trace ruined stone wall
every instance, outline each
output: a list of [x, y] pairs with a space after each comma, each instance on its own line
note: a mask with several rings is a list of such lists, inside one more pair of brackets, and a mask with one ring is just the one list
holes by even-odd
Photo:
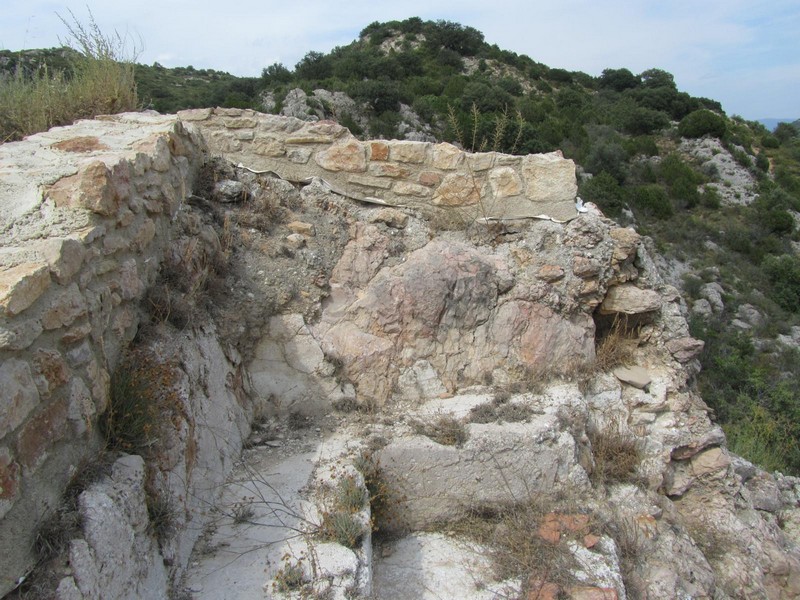
[[427, 209], [459, 207], [467, 209], [474, 218], [500, 217], [507, 218], [544, 216], [563, 222], [574, 217], [577, 188], [573, 161], [564, 159], [560, 152], [522, 156], [513, 156], [495, 152], [479, 153], [464, 152], [451, 144], [392, 140], [359, 141], [345, 128], [331, 121], [309, 122], [246, 110], [217, 108], [188, 110], [178, 113], [182, 120], [192, 122], [202, 129], [210, 151], [255, 170], [270, 170], [291, 181], [302, 181], [314, 177], [321, 177], [337, 192], [362, 200]]
[[122, 352], [135, 335], [139, 322], [139, 303], [156, 276], [168, 238], [170, 222], [189, 191], [203, 158], [202, 139], [174, 118], [142, 114], [129, 114], [55, 129], [0, 147], [0, 226], [0, 394], [0, 555], [4, 556], [0, 584], [0, 596], [31, 566], [33, 533], [41, 520], [55, 507], [69, 478], [102, 444], [97, 418], [108, 408], [110, 378]]
[[[157, 276], [165, 250], [170, 243], [170, 226], [192, 187], [207, 153], [221, 155], [256, 170], [270, 170], [294, 182], [320, 176], [339, 192], [355, 198], [421, 208], [469, 208], [475, 216], [546, 216], [562, 221], [574, 217], [575, 176], [573, 163], [556, 154], [521, 157], [466, 153], [449, 144], [390, 141], [359, 142], [335, 122], [313, 123], [234, 109], [185, 110], [179, 116], [135, 113], [105, 117], [31, 136], [24, 141], [0, 145], [0, 489], [0, 554], [4, 567], [0, 575], [0, 596], [11, 590], [35, 563], [34, 536], [40, 524], [56, 507], [69, 480], [104, 443], [97, 422], [108, 409], [110, 377], [140, 325], [140, 303]], [[198, 456], [172, 461], [183, 471], [161, 483], [176, 497], [206, 503], [191, 486], [190, 470], [197, 464], [218, 478], [230, 467], [230, 459], [241, 447], [243, 409], [225, 382], [231, 371], [227, 362], [219, 372], [202, 368], [198, 381], [216, 372], [221, 386], [191, 399], [207, 407], [189, 419], [200, 433], [178, 438]], [[220, 457], [213, 442], [202, 444], [202, 425], [215, 402], [224, 413], [229, 430], [217, 435], [231, 442]], [[185, 562], [202, 524], [194, 522], [191, 536], [175, 541], [172, 548], [161, 548], [178, 567]], [[81, 547], [96, 559], [99, 571], [114, 572], [93, 540]], [[206, 340], [214, 350], [185, 361], [222, 361], [216, 340]], [[126, 531], [135, 536], [148, 536], [147, 528], [134, 522]], [[118, 512], [105, 514], [109, 524], [121, 520]], [[114, 597], [138, 597], [136, 587]], [[203, 345], [189, 341], [187, 348]], [[184, 367], [188, 381], [194, 376]]]

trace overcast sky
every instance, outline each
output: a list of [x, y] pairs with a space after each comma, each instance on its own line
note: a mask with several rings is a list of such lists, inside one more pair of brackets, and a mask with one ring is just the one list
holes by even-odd
[[236, 0], [232, 2], [201, 0], [86, 0], [80, 3], [52, 0], [1, 0], [0, 48], [15, 50], [58, 46], [67, 33], [57, 14], [69, 19], [69, 8], [83, 23], [88, 21], [87, 5], [102, 30], [126, 34], [140, 48], [139, 63], [219, 69], [238, 75], [258, 76], [263, 68], [278, 61], [291, 68], [310, 50], [326, 52], [355, 40], [362, 28], [375, 21], [401, 20], [416, 15], [425, 20], [445, 19], [474, 27], [484, 33], [487, 42], [530, 57], [549, 66], [599, 75], [604, 68], [627, 68], [636, 74], [653, 67], [671, 71], [680, 90], [721, 101], [725, 112], [749, 118], [800, 118], [800, 0], [519, 0], [411, 0], [386, 2], [381, 0]]

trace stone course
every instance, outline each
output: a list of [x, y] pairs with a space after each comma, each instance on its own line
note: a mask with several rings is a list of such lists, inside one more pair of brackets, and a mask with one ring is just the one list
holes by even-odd
[[468, 153], [450, 144], [399, 140], [362, 142], [353, 137], [347, 129], [331, 121], [308, 122], [246, 110], [245, 109], [189, 109], [178, 113], [180, 119], [198, 125], [203, 131], [210, 151], [257, 171], [272, 171], [291, 181], [305, 181], [313, 177], [321, 177], [336, 191], [359, 200], [432, 210], [436, 207], [455, 207], [468, 210], [475, 218], [508, 218], [543, 217], [565, 222], [577, 215], [574, 205], [577, 189], [574, 161], [564, 159], [560, 152], [522, 157], [495, 153]]

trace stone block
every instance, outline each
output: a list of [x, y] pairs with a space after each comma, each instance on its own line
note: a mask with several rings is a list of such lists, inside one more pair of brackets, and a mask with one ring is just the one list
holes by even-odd
[[656, 311], [660, 309], [661, 305], [661, 298], [659, 294], [653, 290], [643, 289], [639, 288], [632, 284], [623, 284], [609, 288], [607, 294], [600, 307], [600, 313], [605, 314], [621, 313], [628, 314], [638, 314]]
[[432, 192], [430, 188], [425, 186], [403, 181], [399, 181], [394, 184], [392, 191], [398, 195], [413, 196], [422, 198], [431, 196]]
[[239, 117], [237, 118], [227, 118], [223, 119], [223, 123], [226, 128], [231, 129], [242, 129], [247, 128], [251, 129], [257, 127], [258, 123], [257, 119], [245, 117]]
[[425, 162], [427, 154], [427, 150], [430, 144], [426, 142], [406, 141], [394, 141], [389, 142], [389, 153], [390, 159], [397, 162], [419, 164]]
[[491, 170], [488, 177], [489, 185], [493, 195], [496, 198], [500, 198], [519, 195], [523, 192], [523, 187], [522, 180], [514, 169], [507, 166], [496, 168]]
[[581, 256], [575, 256], [573, 259], [573, 272], [576, 276], [584, 279], [596, 277], [600, 274], [601, 267], [599, 263], [592, 259]]
[[564, 277], [564, 272], [563, 268], [557, 265], [544, 265], [539, 270], [537, 274], [538, 278], [550, 283], [560, 280]]
[[8, 316], [14, 316], [22, 312], [30, 306], [46, 291], [50, 284], [50, 270], [48, 265], [39, 263], [24, 263], [0, 272], [0, 306]]
[[36, 340], [43, 330], [39, 320], [29, 319], [31, 320], [18, 321], [8, 325], [7, 327], [0, 326], [0, 350], [10, 350], [15, 351], [27, 348]]
[[51, 238], [42, 241], [35, 247], [43, 255], [49, 266], [51, 271], [57, 282], [63, 285], [69, 282], [74, 275], [81, 269], [86, 252], [84, 246], [77, 238]]
[[311, 133], [318, 135], [325, 136], [331, 141], [344, 135], [347, 135], [350, 139], [354, 139], [348, 129], [332, 120], [326, 119], [311, 123], [306, 124], [306, 129]]
[[325, 150], [319, 151], [315, 156], [315, 160], [319, 166], [328, 171], [341, 172], [365, 172], [367, 167], [366, 152], [366, 147], [361, 143], [354, 139], [350, 139], [343, 143], [334, 144]]
[[548, 203], [566, 201], [573, 202], [577, 194], [577, 186], [574, 162], [563, 158], [559, 152], [523, 156], [521, 169], [525, 187], [525, 196], [532, 201]]
[[86, 338], [91, 332], [91, 325], [87, 320], [69, 329], [61, 338], [61, 342], [66, 345], [71, 345]]
[[466, 155], [469, 168], [472, 172], [486, 171], [494, 166], [495, 153], [489, 152], [485, 153], [482, 152], [478, 153], [470, 153]]
[[[253, 151], [258, 155], [270, 157], [280, 157], [286, 154], [286, 148], [284, 143], [278, 139], [266, 137], [256, 139], [253, 145]], [[308, 152], [306, 156], [310, 156], [310, 152]]]
[[700, 354], [704, 347], [704, 341], [687, 336], [668, 341], [666, 345], [669, 351], [678, 362], [684, 363], [688, 362]]
[[311, 150], [304, 148], [292, 148], [287, 151], [287, 159], [291, 162], [297, 164], [306, 164], [309, 160], [311, 156]]
[[63, 438], [66, 431], [68, 408], [68, 401], [64, 398], [59, 398], [44, 408], [25, 425], [19, 435], [17, 446], [19, 461], [26, 469], [34, 470], [44, 461], [47, 452], [55, 443]]
[[40, 399], [38, 391], [33, 379], [30, 368], [27, 362], [13, 358], [4, 361], [0, 366], [0, 388], [2, 392], [2, 410], [0, 410], [0, 439], [21, 425], [38, 404]]
[[441, 185], [437, 189], [432, 201], [434, 205], [443, 206], [452, 206], [452, 207], [473, 205], [479, 202], [480, 198], [480, 187], [475, 177], [467, 173], [454, 173], [446, 176]]
[[387, 143], [380, 141], [371, 141], [370, 144], [370, 160], [375, 161], [384, 161], [388, 160], [389, 156], [389, 147]]
[[55, 298], [44, 311], [41, 320], [42, 325], [45, 330], [50, 330], [71, 325], [79, 317], [84, 316], [87, 312], [87, 305], [76, 283], [72, 283]]
[[78, 174], [63, 178], [58, 181], [48, 190], [47, 195], [58, 207], [75, 208], [84, 208], [104, 216], [113, 216], [120, 207], [120, 198], [109, 169], [102, 161], [95, 161], [82, 168]]
[[371, 163], [368, 167], [368, 173], [373, 176], [378, 177], [407, 178], [411, 175], [411, 169], [395, 163]]
[[440, 184], [442, 180], [442, 175], [435, 171], [424, 171], [419, 174], [418, 181], [421, 184], [430, 187], [434, 187]]
[[433, 145], [431, 164], [434, 168], [445, 170], [452, 170], [458, 168], [464, 160], [466, 154], [455, 146], [448, 143], [441, 143]]
[[652, 378], [649, 373], [645, 368], [638, 366], [634, 366], [630, 367], [619, 367], [614, 370], [614, 375], [621, 381], [640, 389], [646, 388], [651, 382]]
[[380, 222], [394, 228], [401, 229], [405, 227], [408, 221], [408, 215], [396, 209], [390, 208], [382, 208], [369, 218], [370, 223]]
[[66, 363], [61, 355], [57, 350], [41, 348], [34, 353], [32, 361], [36, 375], [36, 383], [42, 397], [48, 397], [55, 390], [69, 381], [71, 373]]

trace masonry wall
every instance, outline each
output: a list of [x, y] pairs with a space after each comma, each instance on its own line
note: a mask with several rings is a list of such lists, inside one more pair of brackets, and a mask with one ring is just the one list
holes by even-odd
[[139, 326], [139, 303], [156, 276], [169, 235], [170, 222], [189, 190], [203, 159], [203, 141], [173, 117], [131, 114], [51, 130], [20, 142], [0, 145], [0, 229], [1, 233], [0, 262], [0, 468], [0, 596], [31, 566], [33, 535], [39, 523], [58, 502], [68, 479], [102, 444], [97, 418], [108, 408], [110, 374]]
[[513, 156], [495, 152], [481, 153], [464, 152], [451, 144], [392, 140], [359, 141], [345, 128], [331, 121], [309, 122], [246, 110], [217, 108], [182, 111], [178, 114], [182, 120], [194, 123], [202, 129], [210, 151], [255, 170], [267, 170], [293, 181], [303, 181], [313, 177], [323, 178], [335, 191], [357, 199], [431, 210], [457, 207], [466, 210], [475, 218], [496, 217], [549, 217], [562, 222], [577, 215], [574, 206], [577, 190], [574, 161], [564, 159], [560, 152], [522, 156]]

